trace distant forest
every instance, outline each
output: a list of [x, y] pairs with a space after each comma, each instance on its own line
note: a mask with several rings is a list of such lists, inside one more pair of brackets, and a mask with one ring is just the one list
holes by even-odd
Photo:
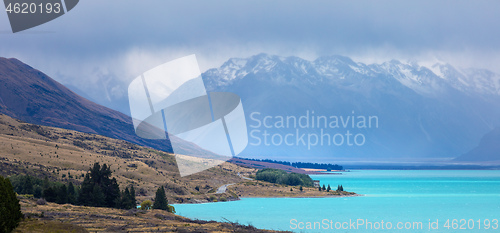
[[322, 169], [329, 170], [327, 171], [334, 170], [344, 170], [343, 166], [336, 164], [320, 163], [300, 162], [294, 162], [282, 161], [266, 159], [257, 159], [243, 158], [239, 158], [241, 159], [259, 162], [265, 162], [279, 164], [296, 167], [299, 168], [305, 168]]

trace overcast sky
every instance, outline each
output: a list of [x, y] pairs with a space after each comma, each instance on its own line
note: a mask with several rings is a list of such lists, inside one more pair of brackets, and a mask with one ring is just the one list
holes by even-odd
[[262, 52], [286, 56], [293, 55], [312, 60], [319, 56], [339, 54], [352, 57], [356, 62], [377, 63], [392, 59], [413, 60], [424, 62], [442, 61], [461, 67], [473, 67], [488, 68], [500, 74], [500, 1], [439, 1], [435, 0], [401, 1], [292, 1], [288, 0], [236, 1], [232, 0], [224, 1], [108, 0], [82, 0], [74, 9], [61, 17], [38, 27], [12, 34], [5, 11], [0, 12], [0, 57], [15, 57], [46, 73], [64, 84], [78, 87], [92, 97], [98, 99], [106, 98], [109, 102], [126, 97], [126, 87], [131, 80], [141, 73], [155, 66], [176, 58], [195, 53], [202, 71], [220, 65], [230, 57], [246, 57]]

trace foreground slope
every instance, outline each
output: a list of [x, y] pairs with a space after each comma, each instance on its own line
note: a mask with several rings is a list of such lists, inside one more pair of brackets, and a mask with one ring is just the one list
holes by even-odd
[[135, 210], [124, 210], [105, 208], [76, 206], [70, 205], [61, 205], [50, 203], [43, 205], [37, 205], [34, 200], [26, 199], [22, 199], [20, 203], [23, 211], [27, 217], [13, 233], [30, 232], [201, 232], [268, 232], [277, 232], [275, 231], [261, 230], [249, 225], [244, 225], [236, 223], [193, 220], [161, 210], [151, 210], [147, 211]]

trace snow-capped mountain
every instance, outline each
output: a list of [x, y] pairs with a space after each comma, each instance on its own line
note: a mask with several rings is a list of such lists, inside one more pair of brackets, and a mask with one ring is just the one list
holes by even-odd
[[[361, 146], [316, 146], [308, 148], [304, 146], [274, 145], [249, 145], [242, 155], [250, 157], [283, 158], [300, 160], [345, 161], [403, 160], [408, 162], [433, 159], [442, 160], [450, 159], [465, 153], [477, 145], [481, 137], [496, 126], [500, 126], [500, 76], [490, 71], [482, 69], [458, 69], [449, 64], [439, 63], [429, 67], [423, 66], [415, 62], [406, 63], [394, 60], [378, 64], [364, 64], [343, 56], [329, 56], [310, 61], [296, 57], [283, 57], [265, 54], [260, 54], [247, 58], [231, 58], [220, 67], [208, 70], [202, 75], [208, 91], [229, 91], [239, 94], [244, 105], [249, 131], [254, 130], [266, 131], [271, 136], [275, 134], [285, 135], [295, 131], [297, 127], [250, 127], [258, 123], [251, 114], [257, 112], [259, 117], [269, 116], [273, 119], [289, 116], [301, 117], [307, 113], [317, 116], [340, 117], [378, 116], [379, 128], [353, 128], [350, 132], [361, 133], [366, 137], [366, 143]], [[309, 127], [300, 131], [320, 135], [322, 129]], [[324, 131], [337, 132], [344, 132], [349, 129], [328, 128]], [[249, 136], [250, 143], [258, 137]]]
[[[310, 61], [296, 57], [283, 57], [265, 54], [261, 54], [246, 58], [231, 58], [220, 67], [208, 70], [203, 76], [212, 77], [206, 79], [209, 88], [228, 86], [250, 74], [268, 76], [276, 82], [286, 82], [290, 84], [299, 84], [306, 80], [313, 83], [320, 82], [334, 82], [348, 77], [353, 78], [358, 77], [376, 77], [381, 75], [394, 77], [402, 84], [419, 93], [434, 95], [438, 92], [445, 92], [450, 87], [459, 91], [471, 94], [490, 95], [500, 95], [500, 75], [485, 69], [469, 68], [460, 70], [449, 64], [437, 63], [429, 67], [421, 66], [416, 63], [403, 63], [397, 60], [393, 60], [380, 64], [366, 64], [355, 62], [348, 57], [338, 56], [321, 57], [313, 61]], [[296, 79], [301, 79], [298, 83]]]

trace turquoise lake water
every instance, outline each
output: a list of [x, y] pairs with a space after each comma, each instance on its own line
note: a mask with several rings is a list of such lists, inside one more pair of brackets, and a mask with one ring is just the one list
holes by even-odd
[[174, 205], [178, 214], [195, 219], [238, 222], [244, 224], [251, 224], [259, 228], [282, 230], [288, 230], [296, 232], [437, 232], [500, 232], [500, 171], [466, 170], [413, 170], [407, 171], [359, 170], [344, 173], [340, 175], [315, 175], [310, 177], [321, 181], [321, 184], [329, 184], [335, 189], [341, 183], [346, 191], [351, 191], [364, 195], [357, 197], [327, 198], [245, 198], [239, 201], [220, 203], [192, 204], [180, 204]]

